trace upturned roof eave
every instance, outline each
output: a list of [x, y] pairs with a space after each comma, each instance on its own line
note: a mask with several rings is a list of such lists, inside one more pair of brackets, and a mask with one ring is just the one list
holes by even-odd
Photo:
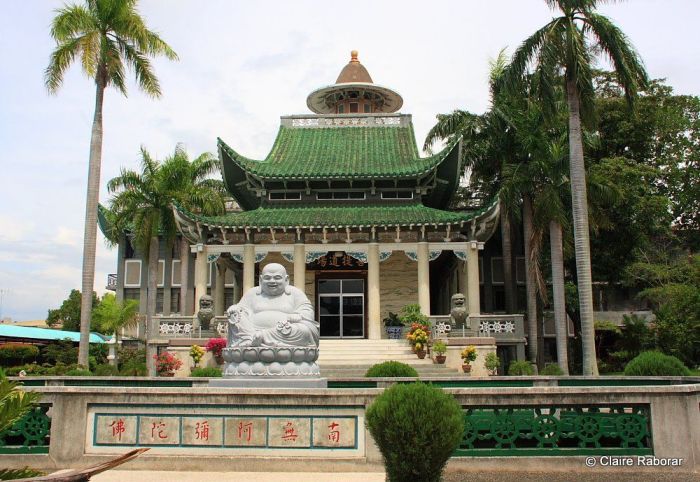
[[267, 181], [298, 181], [321, 180], [342, 180], [346, 179], [359, 180], [393, 180], [398, 179], [403, 180], [423, 177], [435, 170], [447, 159], [454, 149], [458, 147], [461, 137], [452, 141], [438, 153], [428, 157], [415, 159], [414, 163], [423, 162], [422, 169], [415, 169], [411, 171], [403, 172], [366, 173], [311, 174], [305, 173], [278, 175], [273, 175], [257, 172], [255, 168], [255, 164], [264, 165], [267, 160], [254, 160], [241, 155], [225, 143], [221, 138], [217, 138], [217, 143], [220, 153], [221, 167], [226, 187], [236, 199], [236, 191], [243, 191], [230, 183], [228, 173], [239, 169], [242, 173], [238, 176], [242, 180], [244, 176], [249, 176], [263, 183]]
[[[459, 225], [461, 227], [485, 217], [493, 216], [493, 212], [498, 208], [498, 197], [479, 210], [469, 212], [463, 211], [444, 211], [420, 205], [413, 205], [408, 207], [418, 207], [429, 211], [436, 215], [453, 214], [455, 218], [448, 220], [444, 219], [420, 221], [409, 221], [391, 220], [383, 221], [379, 218], [373, 222], [353, 222], [351, 218], [343, 216], [335, 216], [334, 219], [346, 219], [350, 222], [322, 223], [317, 222], [311, 223], [272, 223], [265, 221], [252, 222], [248, 218], [253, 214], [255, 218], [257, 209], [252, 211], [237, 213], [231, 213], [227, 215], [228, 219], [217, 219], [192, 213], [177, 204], [173, 206], [182, 217], [193, 225], [204, 226], [208, 228], [241, 229], [249, 228], [256, 229], [293, 229], [297, 228], [306, 229], [338, 228], [381, 227], [386, 226], [390, 227], [435, 226]], [[259, 213], [261, 218], [270, 218], [270, 212], [297, 209], [295, 208], [260, 208], [263, 212]], [[357, 206], [347, 207], [348, 212]], [[338, 211], [346, 208], [337, 207]], [[325, 209], [319, 206], [318, 210]], [[237, 217], [242, 219], [236, 222]]]

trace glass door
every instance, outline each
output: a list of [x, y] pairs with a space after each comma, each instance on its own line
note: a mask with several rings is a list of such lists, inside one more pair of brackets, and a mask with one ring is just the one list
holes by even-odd
[[364, 279], [319, 279], [317, 285], [320, 328], [320, 336], [326, 338], [364, 338]]

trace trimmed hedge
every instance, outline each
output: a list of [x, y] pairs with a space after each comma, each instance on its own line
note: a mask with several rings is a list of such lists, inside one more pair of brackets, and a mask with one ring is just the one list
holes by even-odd
[[396, 361], [387, 361], [371, 366], [366, 372], [365, 377], [411, 377], [418, 378], [418, 373], [414, 368], [406, 364]]
[[625, 376], [687, 376], [691, 375], [689, 370], [678, 358], [655, 351], [648, 351], [642, 353], [630, 361], [626, 366], [624, 372]]
[[94, 375], [99, 376], [115, 376], [119, 375], [119, 371], [116, 366], [105, 364], [95, 366]]
[[464, 415], [461, 407], [453, 397], [439, 388], [428, 384], [418, 383], [396, 384], [385, 390], [366, 410], [366, 425], [377, 444], [384, 459], [388, 480], [392, 482], [420, 481], [425, 482], [439, 482], [446, 463], [459, 444], [462, 436]]
[[559, 365], [555, 363], [551, 363], [546, 365], [545, 366], [545, 367], [541, 370], [540, 375], [552, 376], [561, 376], [565, 374]]
[[72, 369], [67, 371], [64, 376], [91, 376], [94, 374], [88, 370], [79, 368], [75, 368], [77, 369]]
[[512, 361], [508, 369], [508, 376], [530, 376], [535, 374], [533, 367], [529, 361]]
[[6, 367], [24, 364], [35, 360], [39, 354], [39, 348], [31, 344], [23, 343], [10, 342], [0, 345], [0, 365]]
[[217, 377], [222, 377], [222, 369], [215, 367], [199, 367], [192, 369], [190, 376], [193, 377], [208, 377], [212, 378]]

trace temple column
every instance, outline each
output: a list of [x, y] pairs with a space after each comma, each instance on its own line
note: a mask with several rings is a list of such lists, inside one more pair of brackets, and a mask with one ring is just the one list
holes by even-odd
[[468, 243], [467, 252], [467, 257], [465, 273], [465, 295], [467, 299], [469, 316], [480, 316], [479, 266], [478, 257], [480, 243], [473, 241]]
[[299, 289], [305, 292], [306, 259], [305, 246], [303, 242], [296, 242], [294, 245], [294, 286]]
[[244, 293], [255, 286], [255, 246], [251, 243], [247, 243], [244, 245], [243, 262], [243, 284], [242, 288]]
[[379, 244], [375, 241], [369, 243], [367, 262], [368, 273], [367, 278], [367, 301], [368, 323], [368, 333], [367, 335], [369, 339], [381, 339], [380, 316], [380, 291]]
[[418, 302], [421, 308], [421, 312], [427, 316], [430, 316], [430, 287], [429, 264], [429, 247], [427, 242], [422, 241], [417, 244], [418, 294]]
[[199, 301], [201, 297], [207, 293], [208, 262], [207, 261], [207, 249], [206, 245], [198, 244], [197, 249], [195, 263], [195, 290], [194, 311], [195, 315], [199, 309]]
[[241, 277], [238, 273], [234, 271], [234, 276], [233, 299], [233, 303], [236, 304], [240, 301], [242, 294], [242, 289], [241, 291], [242, 284]]
[[214, 312], [216, 316], [220, 316], [224, 314], [225, 296], [225, 285], [226, 267], [222, 264], [218, 263], [214, 266], [216, 266], [216, 272], [217, 272], [214, 296]]

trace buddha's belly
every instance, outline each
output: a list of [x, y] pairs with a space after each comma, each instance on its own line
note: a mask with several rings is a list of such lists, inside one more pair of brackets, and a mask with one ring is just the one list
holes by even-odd
[[256, 328], [271, 328], [276, 327], [277, 323], [287, 320], [288, 314], [273, 310], [267, 310], [265, 311], [260, 311], [256, 313], [251, 316], [250, 320]]

